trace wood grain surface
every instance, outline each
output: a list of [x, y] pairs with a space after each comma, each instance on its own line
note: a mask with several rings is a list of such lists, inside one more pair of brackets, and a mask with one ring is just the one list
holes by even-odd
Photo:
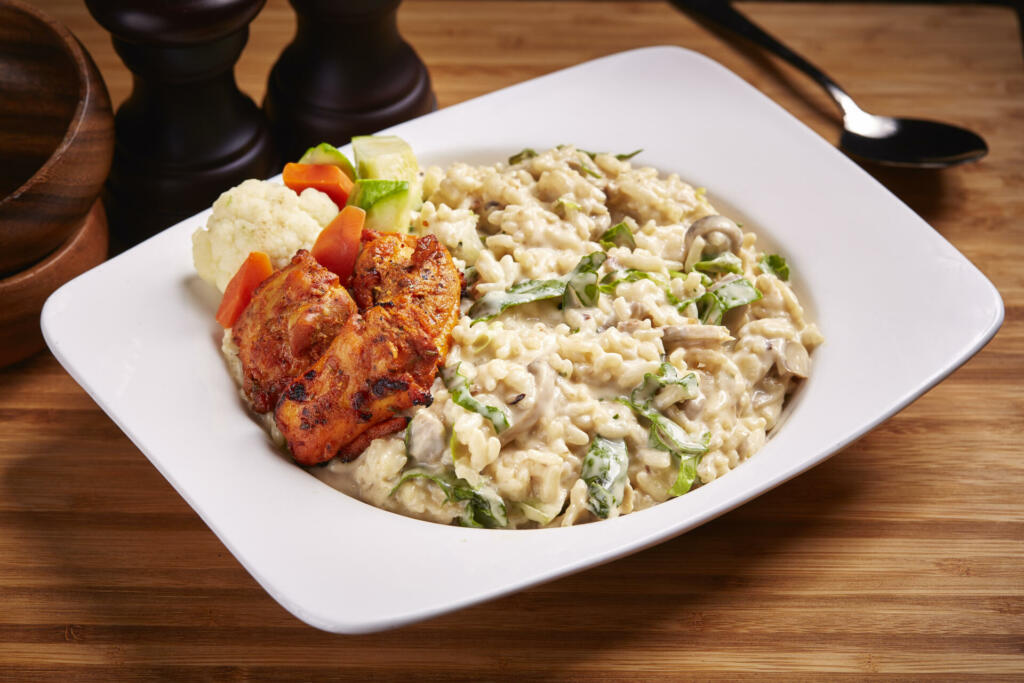
[[[831, 73], [870, 111], [925, 116], [971, 126], [988, 140], [992, 153], [982, 162], [938, 172], [871, 170], [987, 274], [1004, 296], [1007, 320], [995, 340], [951, 377], [889, 421], [821, 466], [695, 531], [626, 559], [397, 631], [352, 637], [323, 634], [292, 618], [259, 587], [133, 445], [47, 353], [0, 373], [0, 680], [504, 680], [703, 680], [716, 681], [925, 680], [1024, 680], [1024, 447], [1024, 65], [1014, 12], [995, 6], [744, 3], [740, 8]], [[836, 115], [826, 97], [787, 66], [721, 39], [661, 3], [406, 0], [399, 26], [431, 70], [441, 107], [597, 56], [649, 44], [677, 44], [703, 52], [740, 74], [829, 140], [838, 139]], [[243, 89], [261, 99], [268, 70], [294, 28], [285, 0], [272, 0], [257, 19], [236, 74]], [[105, 36], [77, 0], [36, 2], [69, 24], [98, 61], [116, 105], [127, 95], [131, 83]], [[898, 264], [874, 264], [878, 278]]]

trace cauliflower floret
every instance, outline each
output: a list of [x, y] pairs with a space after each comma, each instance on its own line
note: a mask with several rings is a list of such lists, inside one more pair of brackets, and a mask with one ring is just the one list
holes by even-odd
[[197, 230], [192, 236], [194, 265], [199, 276], [222, 291], [251, 251], [261, 251], [267, 254], [276, 269], [287, 265], [297, 250], [311, 248], [319, 233], [338, 213], [338, 208], [326, 194], [312, 188], [304, 190], [300, 196], [287, 187], [272, 182], [250, 179], [223, 193], [215, 202], [206, 226]]

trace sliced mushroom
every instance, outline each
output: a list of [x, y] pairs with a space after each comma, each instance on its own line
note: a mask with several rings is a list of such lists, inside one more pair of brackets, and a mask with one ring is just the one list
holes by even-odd
[[432, 411], [425, 409], [420, 409], [413, 417], [409, 424], [407, 438], [407, 448], [409, 456], [419, 463], [426, 464], [435, 463], [439, 461], [446, 447], [446, 431], [443, 423]]
[[732, 339], [729, 330], [726, 326], [694, 324], [695, 325], [674, 325], [665, 327], [662, 338], [666, 353], [670, 353], [677, 348], [687, 346], [720, 344]]
[[501, 444], [507, 444], [517, 436], [530, 430], [543, 415], [550, 412], [555, 395], [555, 372], [547, 362], [539, 358], [531, 362], [527, 368], [534, 378], [533, 396], [521, 402], [518, 406], [524, 406], [521, 412], [513, 411], [511, 426], [500, 434]]
[[810, 365], [810, 357], [805, 347], [798, 342], [787, 340], [781, 344], [781, 350], [778, 345], [774, 345], [776, 356], [776, 361], [780, 374], [787, 374], [805, 379], [809, 375]]
[[695, 221], [688, 229], [684, 240], [683, 261], [687, 261], [689, 252], [696, 238], [703, 237], [707, 243], [713, 244], [712, 233], [719, 234], [728, 240], [728, 249], [734, 253], [738, 254], [742, 245], [743, 235], [736, 223], [727, 217], [720, 215], [709, 215]]

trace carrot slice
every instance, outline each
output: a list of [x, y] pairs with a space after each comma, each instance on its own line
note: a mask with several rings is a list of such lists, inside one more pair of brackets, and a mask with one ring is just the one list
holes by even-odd
[[339, 208], [344, 207], [354, 187], [354, 183], [339, 167], [329, 164], [311, 164], [287, 163], [283, 171], [283, 180], [285, 185], [300, 195], [303, 190], [311, 187], [327, 194]]
[[215, 318], [225, 329], [233, 327], [235, 323], [251, 300], [257, 286], [273, 273], [273, 269], [268, 255], [262, 252], [251, 252], [227, 285], [220, 305]]
[[346, 206], [320, 233], [311, 251], [312, 256], [323, 266], [338, 275], [343, 284], [348, 280], [353, 270], [367, 213], [361, 208], [354, 206]]

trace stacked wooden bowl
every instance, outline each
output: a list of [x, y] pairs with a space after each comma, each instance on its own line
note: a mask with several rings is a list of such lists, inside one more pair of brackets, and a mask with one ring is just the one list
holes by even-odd
[[108, 238], [106, 218], [98, 196], [110, 168], [113, 151], [113, 123], [108, 93], [88, 53], [66, 28], [36, 9], [17, 0], [0, 0], [0, 221], [0, 366], [16, 362], [43, 348], [38, 316], [45, 300], [59, 286], [106, 259]]

